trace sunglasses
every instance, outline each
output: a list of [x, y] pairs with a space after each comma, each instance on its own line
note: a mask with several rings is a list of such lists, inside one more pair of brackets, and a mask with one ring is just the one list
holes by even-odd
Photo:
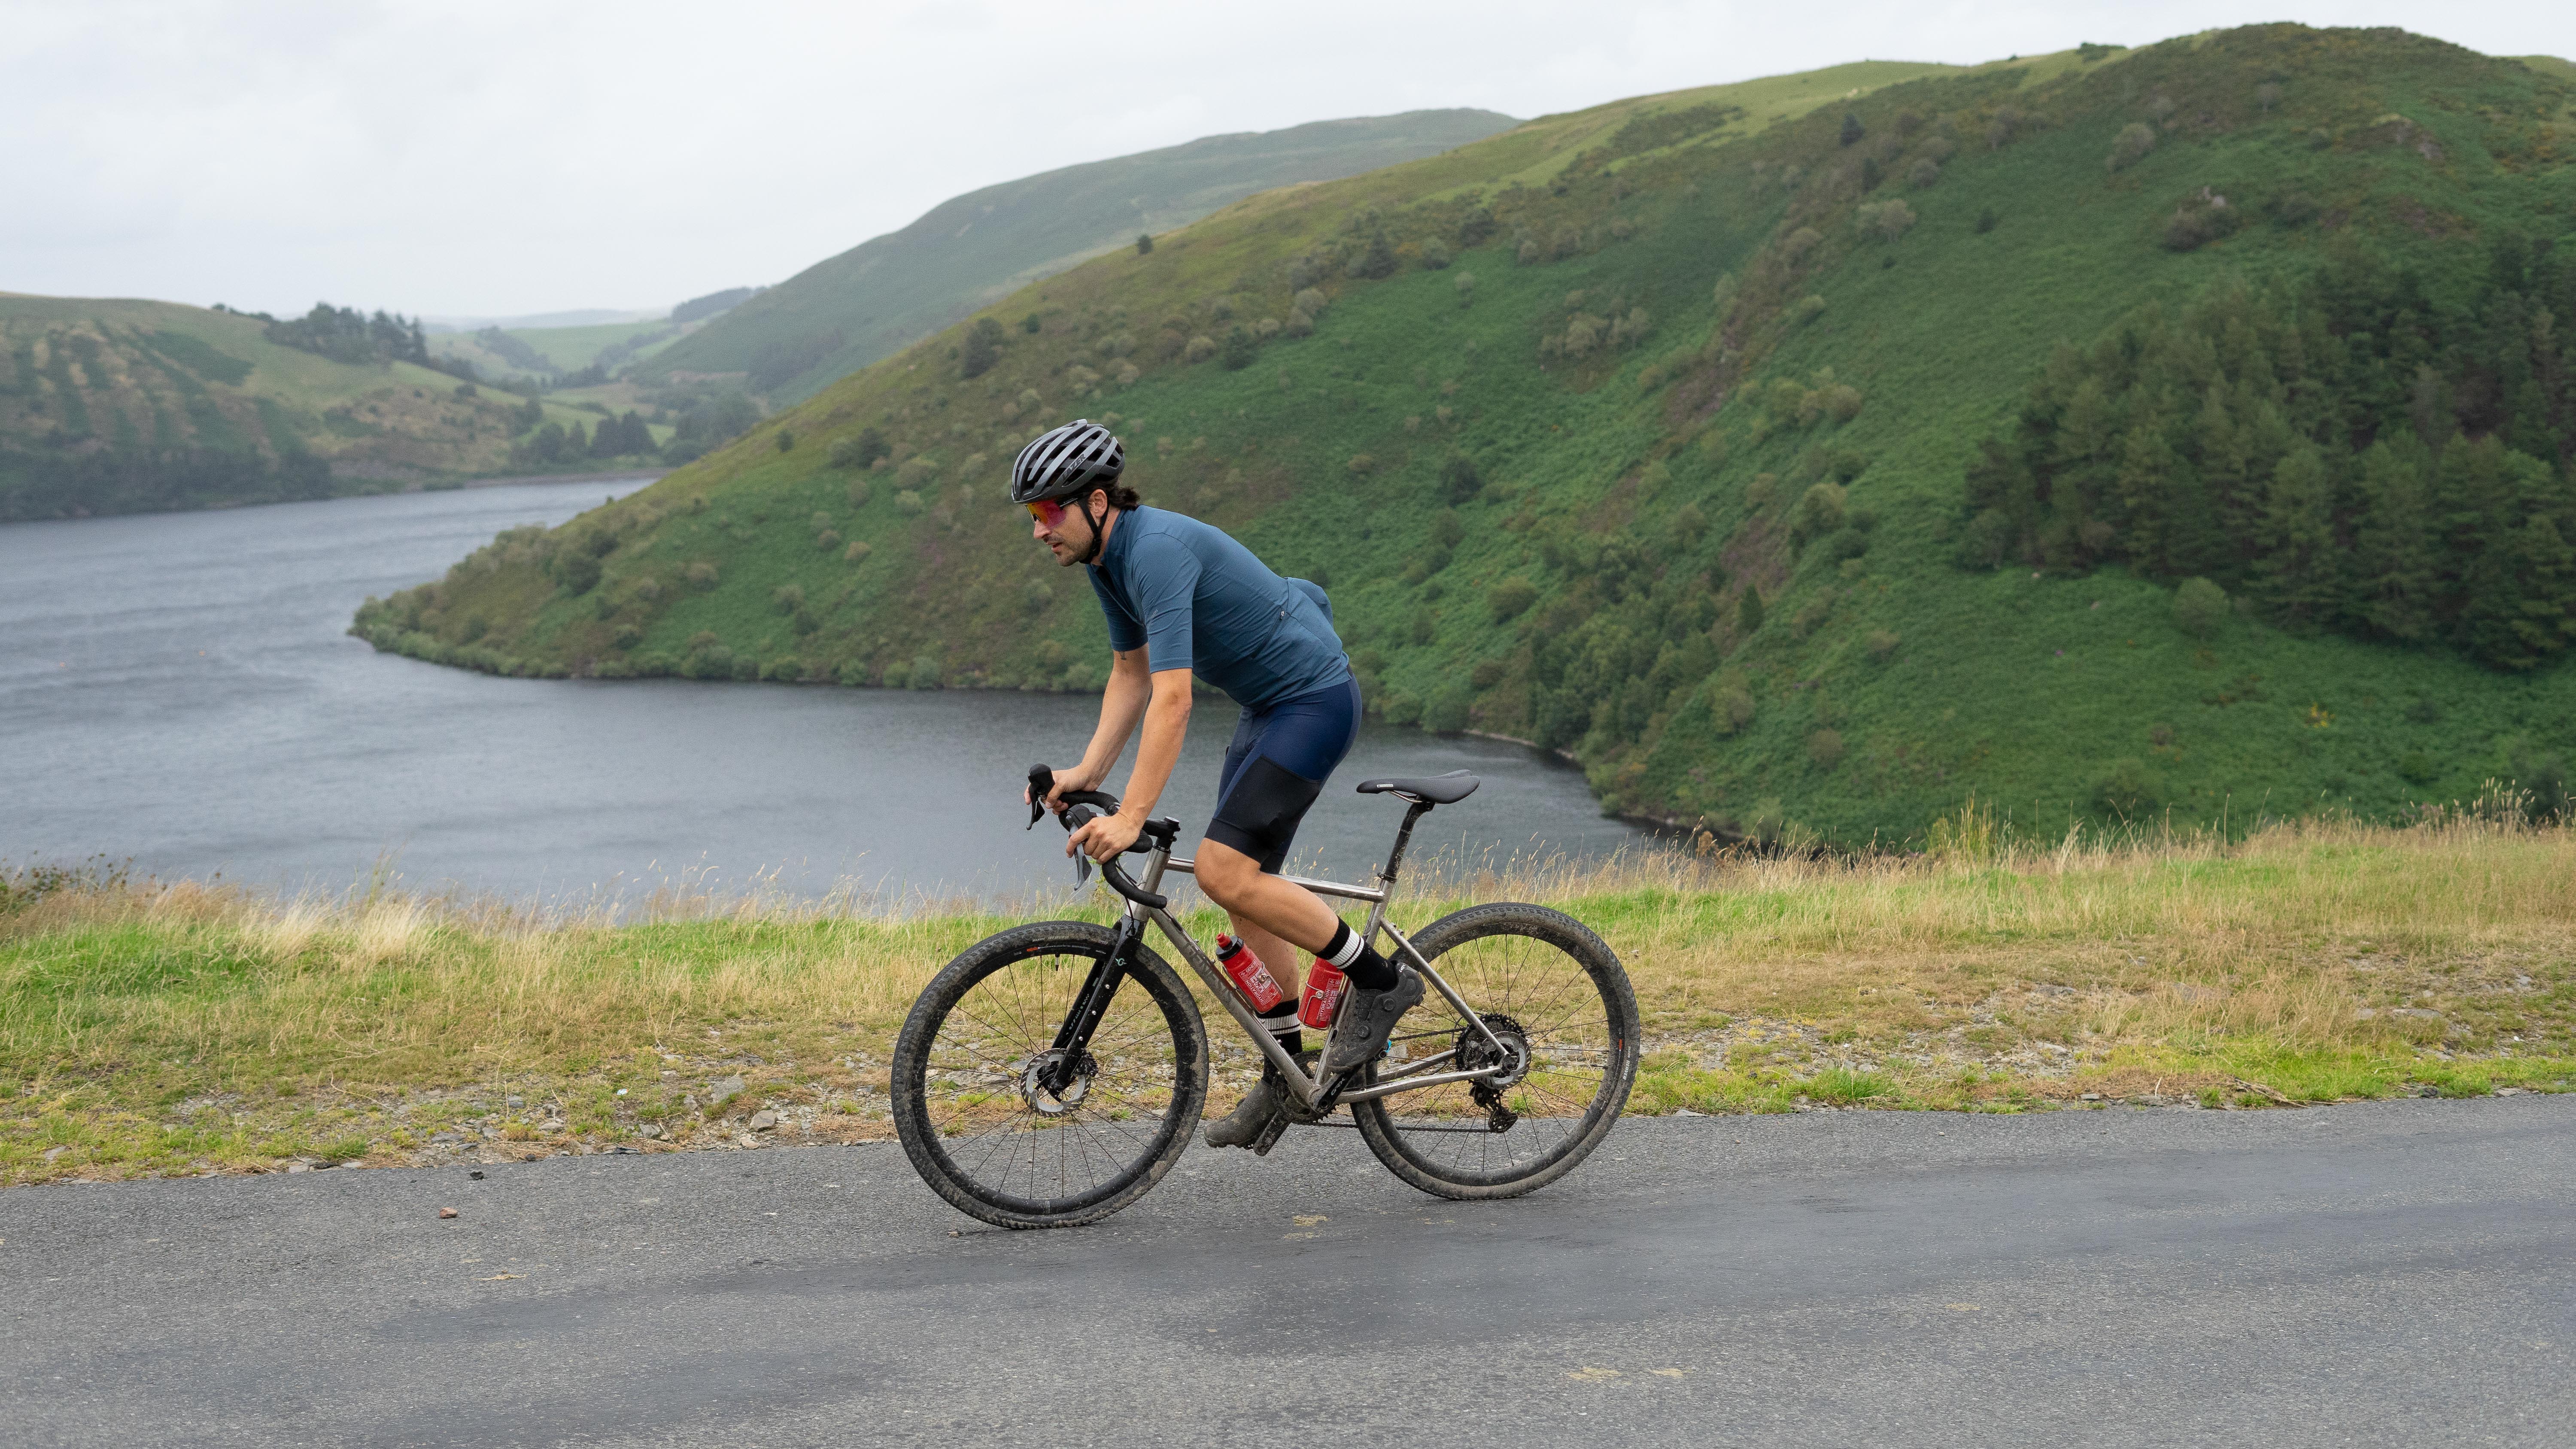
[[1069, 510], [1057, 501], [1038, 501], [1025, 504], [1030, 515], [1049, 531], [1057, 529]]

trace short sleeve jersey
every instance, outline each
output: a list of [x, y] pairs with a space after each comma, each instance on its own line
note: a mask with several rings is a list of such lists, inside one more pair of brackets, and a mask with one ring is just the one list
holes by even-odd
[[1349, 661], [1315, 585], [1277, 575], [1238, 541], [1211, 525], [1163, 510], [1139, 507], [1121, 514], [1089, 575], [1106, 616], [1112, 648], [1122, 652], [1145, 648], [1151, 672], [1185, 668], [1248, 709], [1262, 709], [1348, 680]]

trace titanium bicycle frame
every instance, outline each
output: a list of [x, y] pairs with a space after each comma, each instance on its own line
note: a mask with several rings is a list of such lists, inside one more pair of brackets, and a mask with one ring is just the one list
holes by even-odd
[[1126, 958], [1148, 922], [1155, 924], [1249, 1037], [1302, 1105], [1319, 1116], [1340, 1103], [1372, 1100], [1436, 1085], [1498, 1078], [1512, 1067], [1512, 1053], [1402, 932], [1384, 919], [1414, 824], [1433, 806], [1413, 796], [1401, 796], [1411, 802], [1386, 864], [1377, 871], [1376, 888], [1290, 876], [1279, 878], [1321, 896], [1368, 901], [1371, 907], [1361, 938], [1368, 942], [1383, 930], [1405, 960], [1441, 995], [1456, 1016], [1484, 1037], [1498, 1064], [1471, 1071], [1434, 1072], [1430, 1069], [1456, 1057], [1456, 1046], [1414, 1062], [1366, 1087], [1344, 1092], [1338, 1086], [1358, 1069], [1328, 1078], [1307, 1072], [1268, 1030], [1241, 991], [1185, 930], [1157, 889], [1168, 870], [1194, 875], [1194, 861], [1170, 853], [1179, 824], [1167, 819], [1150, 823], [1143, 881], [1132, 881], [1114, 859], [1099, 863], [1103, 878], [1127, 903], [1112, 951], [1095, 966], [1055, 1039], [1056, 1067], [1046, 1085], [1057, 1093], [1069, 1087], [1082, 1052], [1125, 975]]

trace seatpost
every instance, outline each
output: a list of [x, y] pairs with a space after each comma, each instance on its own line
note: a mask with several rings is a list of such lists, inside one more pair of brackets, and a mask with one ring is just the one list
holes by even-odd
[[1417, 803], [1410, 806], [1402, 822], [1387, 863], [1379, 872], [1381, 881], [1390, 884], [1395, 881], [1411, 835], [1419, 818], [1432, 808], [1427, 804]]

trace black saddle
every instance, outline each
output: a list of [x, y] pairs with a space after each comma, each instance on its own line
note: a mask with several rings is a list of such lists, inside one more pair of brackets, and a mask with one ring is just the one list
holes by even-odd
[[1378, 779], [1361, 782], [1355, 789], [1362, 794], [1391, 793], [1418, 804], [1435, 805], [1454, 803], [1472, 794], [1481, 784], [1480, 778], [1465, 769], [1434, 777]]

